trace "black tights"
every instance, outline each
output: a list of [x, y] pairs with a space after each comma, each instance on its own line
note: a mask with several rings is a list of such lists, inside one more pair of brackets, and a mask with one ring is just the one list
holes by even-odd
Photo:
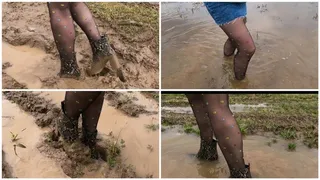
[[70, 60], [74, 59], [75, 51], [74, 53], [75, 39], [75, 28], [73, 22], [75, 21], [81, 28], [85, 33], [89, 40], [90, 41], [96, 41], [101, 39], [100, 34], [97, 27], [95, 23], [92, 15], [85, 3], [81, 2], [49, 2], [48, 5], [50, 17], [50, 21], [53, 34], [57, 48], [61, 58]]
[[68, 118], [73, 121], [77, 122], [81, 114], [82, 114], [82, 125], [83, 129], [87, 131], [92, 133], [96, 131], [104, 100], [104, 92], [92, 92], [94, 91], [87, 92], [79, 91], [81, 92], [71, 91], [67, 91], [65, 96], [64, 107], [64, 111]]
[[237, 170], [245, 168], [245, 163], [243, 157], [243, 145], [242, 136], [240, 130], [234, 117], [229, 107], [229, 98], [227, 94], [188, 94], [187, 96], [199, 126], [201, 137], [202, 139], [205, 138], [212, 141], [213, 133], [218, 141], [219, 146], [226, 160], [230, 170], [233, 169]]
[[256, 49], [252, 38], [246, 26], [246, 17], [245, 19], [241, 18], [239, 18], [235, 20], [234, 21], [224, 25], [220, 26], [223, 31], [225, 32], [228, 37], [228, 38], [224, 46], [224, 53], [226, 56], [230, 56], [234, 54], [234, 53], [237, 48], [237, 52], [234, 58], [234, 68], [235, 78], [239, 80], [241, 80], [245, 78], [246, 73], [248, 65], [250, 60], [254, 54]]

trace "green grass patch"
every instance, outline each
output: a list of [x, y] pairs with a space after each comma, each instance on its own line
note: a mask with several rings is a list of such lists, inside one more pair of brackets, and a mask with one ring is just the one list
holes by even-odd
[[159, 129], [159, 124], [148, 124], [144, 126], [148, 129], [148, 130], [155, 131]]
[[113, 28], [118, 32], [129, 40], [133, 40], [134, 37], [138, 37], [141, 34], [143, 34], [148, 31], [152, 33], [156, 42], [157, 46], [159, 46], [159, 15], [158, 6], [147, 3], [135, 3], [113, 2], [88, 2], [87, 4], [89, 8], [93, 13], [97, 17], [102, 21], [110, 24], [112, 28]]
[[190, 134], [188, 133], [193, 133], [199, 135], [200, 135], [200, 130], [198, 128], [194, 128], [192, 124], [185, 124], [184, 127], [184, 132]]
[[289, 143], [288, 146], [288, 151], [295, 151], [296, 149], [296, 144], [294, 143]]

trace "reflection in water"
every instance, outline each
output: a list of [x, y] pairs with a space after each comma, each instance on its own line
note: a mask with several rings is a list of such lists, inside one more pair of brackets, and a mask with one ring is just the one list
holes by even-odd
[[[318, 153], [317, 149], [310, 149], [298, 142], [296, 152], [288, 152], [286, 149], [288, 142], [280, 139], [277, 140], [278, 142], [269, 146], [266, 144], [272, 140], [266, 137], [258, 136], [249, 136], [244, 139], [244, 149], [245, 161], [251, 164], [251, 172], [253, 177], [260, 178], [287, 178], [291, 177], [316, 178], [318, 175]], [[210, 178], [227, 178], [229, 175], [227, 164], [219, 148], [218, 147], [219, 160], [214, 162], [199, 161], [195, 156], [198, 150], [200, 141], [199, 137], [192, 135], [188, 135], [172, 130], [168, 130], [162, 133], [162, 178], [201, 178], [205, 177]]]
[[233, 67], [233, 57], [223, 57], [223, 45], [227, 37], [220, 28], [216, 25], [204, 6], [200, 3], [163, 3], [161, 8], [162, 24], [162, 84], [164, 88], [317, 88], [318, 79], [317, 75], [318, 63], [318, 24], [317, 20], [318, 8], [318, 3], [296, 3], [298, 2], [282, 3], [269, 2], [267, 3], [248, 3], [248, 27], [253, 37], [257, 50], [249, 66], [247, 77], [244, 81], [239, 82], [234, 80]]

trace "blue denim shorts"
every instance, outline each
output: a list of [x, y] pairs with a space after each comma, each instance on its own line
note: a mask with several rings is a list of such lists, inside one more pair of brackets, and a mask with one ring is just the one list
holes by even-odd
[[247, 9], [246, 4], [245, 2], [204, 2], [205, 5], [208, 11], [216, 23], [220, 26], [226, 24], [227, 24], [238, 18], [245, 17], [246, 17], [247, 13]]

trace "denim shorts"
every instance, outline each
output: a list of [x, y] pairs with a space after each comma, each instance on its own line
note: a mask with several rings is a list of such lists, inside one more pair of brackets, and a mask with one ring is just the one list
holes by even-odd
[[247, 13], [247, 9], [246, 4], [245, 2], [204, 2], [205, 5], [208, 11], [216, 23], [217, 24], [220, 26], [226, 24], [227, 24], [238, 18], [246, 17]]

